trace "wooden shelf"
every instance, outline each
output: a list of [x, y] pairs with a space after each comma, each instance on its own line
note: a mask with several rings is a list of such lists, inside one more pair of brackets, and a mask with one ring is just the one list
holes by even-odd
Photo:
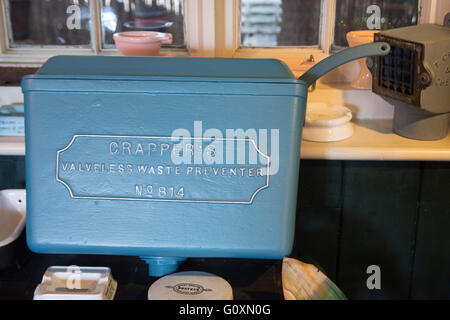
[[0, 155], [2, 156], [9, 155], [24, 156], [25, 154], [25, 138], [23, 137], [0, 137]]
[[392, 132], [392, 120], [359, 120], [353, 123], [355, 127], [355, 132], [353, 136], [345, 140], [337, 142], [323, 143], [303, 141], [301, 148], [301, 159], [307, 159], [349, 160], [386, 160], [421, 161], [450, 161], [450, 135], [443, 139], [434, 141], [420, 141], [404, 138]]

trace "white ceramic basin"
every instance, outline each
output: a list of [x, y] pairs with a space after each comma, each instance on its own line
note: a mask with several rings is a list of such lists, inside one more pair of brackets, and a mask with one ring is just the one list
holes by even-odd
[[0, 248], [6, 246], [14, 241], [19, 237], [25, 226], [26, 218], [26, 189], [18, 189], [16, 190], [4, 190], [0, 191]]

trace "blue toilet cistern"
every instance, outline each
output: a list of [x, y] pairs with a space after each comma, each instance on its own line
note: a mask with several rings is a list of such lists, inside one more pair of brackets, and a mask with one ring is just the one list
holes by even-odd
[[325, 73], [347, 62], [369, 56], [386, 55], [390, 50], [388, 43], [378, 42], [344, 50], [316, 64], [297, 80], [286, 65], [277, 60], [263, 59], [67, 56], [59, 56], [49, 59], [36, 74], [24, 77], [22, 83], [25, 101], [27, 204], [27, 241], [31, 250], [40, 253], [71, 254], [100, 254], [138, 256], [148, 263], [150, 276], [159, 277], [176, 271], [180, 262], [189, 257], [279, 259], [290, 254], [294, 237], [301, 138], [305, 114], [308, 87]]

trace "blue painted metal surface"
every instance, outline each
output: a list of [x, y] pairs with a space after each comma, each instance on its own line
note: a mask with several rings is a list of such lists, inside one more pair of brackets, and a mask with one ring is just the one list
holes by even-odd
[[[37, 74], [25, 77], [22, 84], [25, 101], [27, 195], [27, 240], [30, 248], [35, 252], [129, 255], [139, 256], [150, 264], [150, 275], [159, 276], [175, 271], [179, 262], [188, 257], [222, 257], [280, 259], [291, 252], [294, 232], [301, 133], [306, 105], [307, 83], [295, 78], [285, 65], [277, 60], [241, 59], [101, 57], [61, 57], [49, 60]], [[191, 138], [177, 139], [173, 137], [188, 134]]]

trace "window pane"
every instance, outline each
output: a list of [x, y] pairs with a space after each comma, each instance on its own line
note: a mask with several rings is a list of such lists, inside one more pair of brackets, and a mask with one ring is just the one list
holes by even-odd
[[241, 0], [241, 45], [246, 47], [259, 46], [269, 47], [274, 46], [316, 46], [319, 42], [319, 31], [320, 21], [321, 1], [317, 0]]
[[335, 32], [334, 47], [337, 48], [349, 46], [346, 39], [346, 34], [351, 31], [359, 30], [378, 29], [382, 30], [418, 24], [418, 0], [361, 0], [357, 1], [351, 0], [336, 0], [336, 15]]
[[184, 32], [184, 0], [102, 0], [102, 16], [103, 38], [103, 44], [105, 48], [115, 47], [113, 37], [114, 32], [133, 31], [154, 31], [171, 33], [173, 36], [173, 46], [180, 47], [185, 45]]
[[91, 42], [90, 29], [91, 20], [90, 15], [89, 1], [85, 0], [9, 0], [8, 6], [11, 29], [10, 39], [12, 48], [27, 45], [46, 45], [89, 46]]

